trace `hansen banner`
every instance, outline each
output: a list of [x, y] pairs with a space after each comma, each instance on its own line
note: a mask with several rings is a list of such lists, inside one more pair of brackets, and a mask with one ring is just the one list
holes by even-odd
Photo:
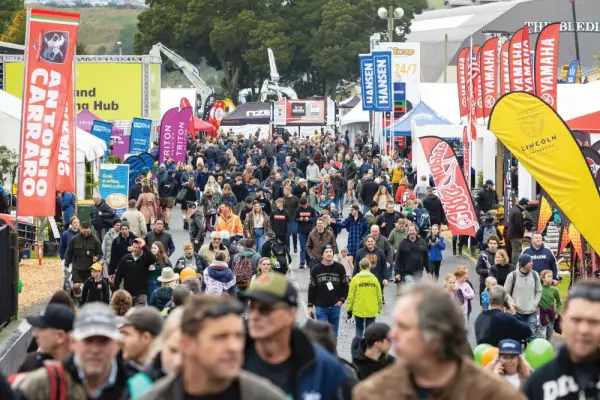
[[49, 10], [29, 9], [27, 21], [27, 36], [25, 42], [25, 71], [24, 75], [21, 137], [20, 166], [18, 193], [19, 197], [17, 215], [42, 217], [55, 216], [55, 201], [59, 171], [59, 157], [62, 133], [64, 129], [65, 107], [72, 107], [73, 93], [72, 89], [74, 56], [79, 23], [79, 14]]
[[186, 162], [187, 142], [189, 126], [189, 120], [191, 119], [193, 112], [192, 108], [184, 108], [180, 112], [178, 106], [167, 111], [162, 118], [161, 125], [159, 149], [159, 162], [162, 163], [169, 158], [173, 159], [175, 163]]
[[479, 227], [478, 221], [471, 195], [454, 151], [449, 143], [436, 136], [426, 136], [419, 139], [422, 147], [445, 212], [449, 227], [453, 235], [465, 235], [474, 237]]
[[565, 123], [551, 107], [542, 100], [528, 93], [520, 92], [504, 95], [497, 103], [490, 117], [489, 130], [500, 140], [519, 162], [544, 189], [549, 196], [577, 229], [588, 241], [595, 250], [600, 250], [600, 232], [597, 228], [597, 222], [600, 217], [600, 196], [596, 182], [578, 144]]
[[370, 54], [363, 54], [359, 55], [363, 110], [381, 112], [392, 111], [393, 107], [392, 66], [392, 55], [391, 51], [379, 51], [374, 51]]
[[538, 36], [535, 51], [535, 83], [536, 95], [546, 102], [555, 110], [557, 109], [557, 89], [558, 67], [558, 57], [560, 30], [560, 23], [553, 23], [542, 29]]
[[374, 111], [374, 94], [375, 90], [374, 85], [375, 80], [374, 77], [374, 66], [371, 54], [360, 54], [359, 59], [360, 68], [362, 107], [364, 111]]

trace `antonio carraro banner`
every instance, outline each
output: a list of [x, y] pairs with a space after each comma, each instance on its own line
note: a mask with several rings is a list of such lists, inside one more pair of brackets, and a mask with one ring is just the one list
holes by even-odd
[[73, 86], [73, 74], [68, 82], [67, 98], [61, 130], [61, 134], [58, 155], [58, 172], [56, 186], [56, 191], [76, 192], [75, 181], [75, 167], [76, 163], [75, 154], [75, 134], [76, 130], [75, 115], [75, 100]]
[[474, 237], [479, 227], [478, 221], [471, 195], [454, 151], [449, 143], [436, 136], [426, 136], [419, 139], [422, 147], [445, 212], [449, 227], [453, 235], [465, 235]]
[[600, 250], [600, 232], [597, 228], [597, 222], [600, 217], [600, 195], [594, 178], [579, 146], [565, 123], [551, 107], [542, 100], [528, 93], [508, 93], [500, 99], [493, 110], [490, 119], [489, 128], [548, 194], [596, 251]]
[[391, 51], [377, 50], [368, 55], [363, 54], [359, 56], [362, 96], [362, 102], [363, 110], [381, 112], [392, 111], [393, 107], [392, 78], [392, 55]]
[[130, 153], [136, 155], [141, 153], [148, 152], [150, 143], [150, 137], [151, 133], [152, 121], [150, 120], [138, 118], [134, 118], [132, 122], [132, 127], [130, 141]]
[[70, 99], [72, 108], [73, 90], [72, 92], [73, 64], [79, 21], [79, 14], [47, 10], [29, 9], [27, 17], [27, 36], [25, 41], [26, 55], [24, 76], [20, 160], [20, 168], [18, 188], [18, 215], [40, 217], [54, 216], [59, 163], [59, 153], [61, 138], [64, 128], [65, 109]]

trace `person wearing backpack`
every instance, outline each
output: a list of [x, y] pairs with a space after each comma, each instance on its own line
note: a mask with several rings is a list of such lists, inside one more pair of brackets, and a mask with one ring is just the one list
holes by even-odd
[[266, 241], [261, 251], [261, 257], [268, 257], [271, 261], [273, 271], [279, 272], [286, 275], [292, 260], [289, 251], [285, 243], [278, 239], [273, 231], [265, 231], [265, 237]]
[[444, 210], [440, 198], [435, 194], [432, 187], [425, 188], [426, 196], [423, 200], [423, 205], [429, 213], [431, 225], [437, 225], [441, 227], [442, 223], [446, 223], [446, 219]]
[[[260, 259], [260, 254], [255, 251], [254, 248], [255, 243], [254, 239], [241, 239], [237, 244], [244, 248], [231, 259], [231, 268], [236, 277], [236, 281], [235, 283], [238, 289], [246, 289], [252, 279], [252, 275], [256, 274], [258, 267], [258, 262]], [[250, 267], [250, 279], [246, 280], [248, 276], [248, 267]]]
[[425, 239], [429, 233], [431, 225], [430, 215], [426, 208], [423, 206], [423, 202], [420, 200], [416, 201], [417, 206], [414, 211], [414, 220], [419, 232], [418, 232], [421, 238]]
[[481, 252], [476, 265], [476, 271], [480, 278], [479, 292], [480, 300], [481, 305], [481, 294], [485, 289], [485, 280], [489, 275], [490, 271], [495, 264], [495, 256], [498, 249], [499, 242], [499, 238], [495, 235], [488, 236], [487, 245], [487, 249]]
[[482, 224], [476, 233], [475, 240], [478, 244], [481, 252], [487, 249], [487, 242], [489, 237], [493, 235], [499, 238], [503, 236], [495, 223], [493, 214], [487, 213]]
[[[201, 291], [207, 294], [216, 295], [224, 295], [235, 296], [237, 292], [236, 283], [236, 277], [231, 269], [228, 268], [227, 262], [228, 254], [222, 251], [217, 251], [213, 262], [204, 270]], [[250, 265], [249, 259], [246, 267], [251, 266], [248, 268], [250, 276], [247, 280], [250, 281], [252, 277], [251, 263]], [[240, 274], [240, 278], [242, 278], [242, 274]]]

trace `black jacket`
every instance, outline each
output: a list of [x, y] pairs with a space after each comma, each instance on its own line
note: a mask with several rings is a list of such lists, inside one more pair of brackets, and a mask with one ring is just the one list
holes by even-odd
[[597, 388], [600, 374], [600, 365], [597, 361], [592, 363], [581, 365], [579, 369], [586, 369], [585, 375], [578, 372], [577, 364], [573, 363], [570, 359], [567, 347], [561, 347], [554, 359], [536, 370], [527, 380], [521, 389], [529, 400], [548, 400], [546, 399], [558, 400], [598, 399], [600, 395], [600, 390]]
[[[295, 219], [298, 225], [298, 233], [304, 233], [309, 234], [312, 230], [314, 226], [317, 217], [317, 213], [315, 209], [310, 206], [304, 209], [301, 205], [296, 214], [296, 218]], [[302, 221], [299, 219], [306, 217], [309, 219], [306, 221]]]
[[516, 203], [509, 212], [508, 217], [508, 232], [507, 237], [510, 239], [522, 239], [525, 231], [523, 216], [523, 209], [519, 207]]
[[[128, 238], [124, 238], [120, 233], [113, 241], [111, 247], [111, 257], [110, 264], [108, 267], [108, 275], [114, 275], [118, 265], [123, 257], [130, 252], [128, 248], [132, 246], [135, 239], [138, 237], [130, 231]], [[149, 245], [152, 246], [151, 242]]]
[[376, 247], [371, 251], [365, 246], [358, 250], [355, 255], [354, 260], [354, 265], [353, 276], [360, 272], [359, 264], [360, 260], [370, 255], [374, 255], [377, 258], [376, 265], [372, 266], [371, 271], [379, 280], [381, 283], [384, 279], [388, 279], [387, 272], [387, 265], [386, 258], [385, 254], [383, 250]]
[[[115, 217], [115, 212], [104, 200], [100, 200], [98, 204], [93, 205], [90, 211], [90, 224], [96, 229], [101, 230], [99, 229], [109, 228], [113, 226], [112, 222]], [[98, 215], [100, 211], [103, 215]]]
[[487, 248], [487, 244], [484, 240], [484, 233], [486, 228], [493, 227], [495, 232], [494, 234], [501, 240], [502, 238], [502, 234], [497, 226], [497, 225], [492, 224], [494, 223], [490, 221], [484, 221], [480, 226], [475, 236], [475, 240], [478, 244], [481, 251], [485, 250]]
[[382, 355], [379, 360], [374, 360], [368, 357], [364, 354], [367, 347], [365, 339], [355, 337], [352, 341], [351, 348], [352, 364], [357, 371], [358, 379], [362, 381], [362, 380], [366, 379], [371, 375], [381, 370], [394, 363], [395, 359], [394, 357], [388, 354]]
[[156, 262], [156, 259], [147, 246], [144, 246], [141, 256], [135, 261], [131, 253], [126, 255], [120, 262], [115, 275], [114, 288], [119, 288], [121, 281], [124, 281], [124, 289], [128, 291], [132, 296], [147, 294], [148, 290], [148, 282], [150, 275], [149, 267]]
[[489, 272], [489, 276], [496, 278], [498, 285], [504, 286], [507, 277], [509, 273], [515, 270], [515, 266], [509, 263], [503, 266], [499, 265], [493, 265]]
[[158, 191], [161, 198], [176, 197], [179, 185], [177, 181], [174, 176], [169, 176], [160, 182]]
[[109, 304], [110, 293], [109, 292], [109, 284], [103, 277], [100, 281], [96, 282], [94, 278], [90, 276], [83, 285], [81, 300], [81, 307], [86, 303], [95, 302], [103, 302]]
[[131, 200], [137, 200], [142, 192], [142, 185], [140, 184], [134, 184], [130, 189], [128, 199]]
[[[390, 215], [387, 210], [382, 213], [376, 218], [376, 223], [380, 228], [381, 235], [388, 239], [390, 234], [393, 230], [397, 221], [403, 217], [399, 212], [395, 211]], [[385, 227], [381, 226], [385, 223]]]
[[495, 265], [495, 253], [492, 253], [488, 250], [484, 250], [486, 251], [481, 252], [476, 265], [476, 271], [480, 278], [480, 286], [481, 288], [485, 287], [485, 280], [489, 275], [490, 268]]
[[271, 212], [270, 218], [272, 229], [276, 236], [281, 237], [287, 236], [288, 226], [291, 220], [290, 215], [285, 209], [282, 210], [276, 209]]
[[519, 342], [528, 338], [531, 334], [531, 330], [527, 324], [518, 320], [514, 315], [507, 314], [500, 310], [492, 309], [481, 312], [478, 316], [475, 322], [475, 333], [477, 344], [481, 344], [486, 343], [491, 345], [497, 347], [500, 340], [507, 339], [513, 339]]
[[412, 242], [407, 238], [402, 241], [398, 247], [398, 249], [394, 266], [395, 271], [395, 275], [411, 275], [424, 269], [430, 274], [431, 270], [429, 259], [429, 252], [426, 242], [418, 236], [416, 241]]
[[238, 201], [239, 202], [243, 202], [248, 195], [248, 190], [245, 183], [242, 180], [242, 184], [240, 185], [235, 184], [231, 186], [232, 190], [233, 193]]
[[[348, 295], [349, 283], [349, 278], [346, 274], [345, 267], [341, 264], [334, 261], [332, 265], [326, 266], [321, 262], [312, 268], [310, 274], [310, 281], [308, 289], [308, 304], [310, 305], [325, 307], [333, 306], [339, 301], [344, 302]], [[329, 289], [327, 283], [331, 283], [332, 290]]]
[[303, 187], [299, 185], [295, 185], [292, 191], [292, 194], [298, 198], [298, 199], [302, 197], [303, 195], [307, 196], [308, 194], [308, 188], [307, 186]]
[[100, 241], [92, 234], [86, 237], [80, 233], [73, 237], [70, 243], [65, 254], [65, 265], [73, 264], [73, 269], [88, 271], [94, 261], [94, 255], [99, 260], [102, 256], [102, 247]]
[[190, 216], [189, 231], [190, 239], [191, 241], [198, 240], [200, 244], [204, 242], [204, 238], [205, 218], [201, 208], [197, 208], [195, 212]]
[[445, 222], [445, 215], [442, 203], [439, 197], [434, 194], [430, 194], [425, 197], [423, 201], [423, 205], [427, 210], [430, 217], [430, 221], [431, 225], [436, 224], [440, 227], [442, 222]]
[[375, 183], [372, 179], [368, 179], [362, 183], [360, 194], [360, 198], [365, 205], [370, 205], [373, 199], [379, 188], [379, 185]]
[[477, 196], [477, 203], [479, 210], [485, 213], [492, 209], [493, 206], [499, 204], [497, 192], [494, 190], [489, 190], [485, 189], [480, 190]]

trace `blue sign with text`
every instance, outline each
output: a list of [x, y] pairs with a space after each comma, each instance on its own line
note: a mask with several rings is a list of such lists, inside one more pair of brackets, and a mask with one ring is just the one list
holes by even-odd
[[361, 54], [359, 57], [360, 68], [361, 88], [362, 106], [363, 110], [368, 111], [374, 111], [374, 68], [373, 59], [371, 54]]
[[108, 156], [108, 150], [110, 146], [110, 142], [112, 133], [113, 124], [106, 122], [94, 120], [92, 124], [91, 132], [90, 133], [95, 136], [102, 140], [106, 143], [107, 150], [105, 153], [105, 160]]
[[129, 182], [129, 164], [101, 164], [99, 172], [99, 193], [102, 199], [104, 199], [109, 206], [114, 209], [117, 216], [120, 217], [127, 210], [128, 204]]
[[372, 55], [375, 72], [374, 110], [382, 112], [388, 111], [392, 111], [393, 107], [392, 59], [392, 55], [391, 51], [372, 51]]
[[150, 138], [152, 123], [152, 121], [150, 120], [138, 118], [134, 118], [132, 124], [131, 134], [130, 141], [130, 153], [136, 155], [141, 153], [148, 152], [150, 144]]

